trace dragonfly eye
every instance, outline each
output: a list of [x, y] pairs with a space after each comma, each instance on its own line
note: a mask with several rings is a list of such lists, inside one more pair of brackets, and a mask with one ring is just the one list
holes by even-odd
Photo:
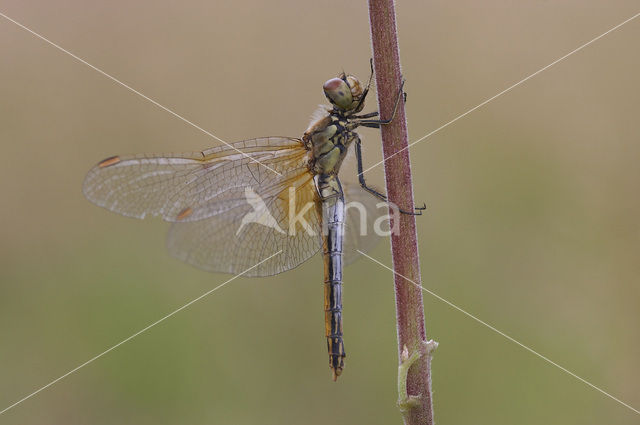
[[343, 110], [349, 110], [352, 106], [353, 100], [352, 89], [347, 82], [339, 78], [333, 78], [324, 83], [323, 87], [325, 95], [330, 102]]

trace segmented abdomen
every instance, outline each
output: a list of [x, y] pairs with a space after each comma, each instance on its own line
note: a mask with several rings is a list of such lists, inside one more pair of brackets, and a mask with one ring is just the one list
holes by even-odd
[[325, 321], [325, 335], [327, 339], [330, 366], [332, 370], [334, 381], [340, 375], [344, 367], [344, 360], [345, 354], [343, 338], [342, 317], [342, 267], [345, 205], [342, 188], [336, 175], [316, 175], [314, 178], [322, 205], [324, 272], [324, 299]]

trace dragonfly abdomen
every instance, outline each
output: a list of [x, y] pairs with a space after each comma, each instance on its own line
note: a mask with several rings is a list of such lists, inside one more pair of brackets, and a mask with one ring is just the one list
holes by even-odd
[[319, 196], [321, 200], [322, 206], [324, 273], [324, 295], [325, 329], [330, 366], [333, 372], [333, 379], [336, 380], [343, 370], [345, 353], [343, 338], [342, 313], [342, 269], [345, 207], [342, 188], [336, 175], [319, 174], [314, 177]]

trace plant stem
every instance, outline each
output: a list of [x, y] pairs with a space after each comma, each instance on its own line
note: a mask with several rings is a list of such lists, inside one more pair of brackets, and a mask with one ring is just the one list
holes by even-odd
[[[394, 274], [399, 361], [401, 366], [406, 353], [419, 353], [419, 357], [406, 371], [406, 395], [417, 401], [406, 408], [403, 414], [405, 425], [433, 424], [433, 408], [431, 386], [431, 358], [426, 337], [422, 292], [421, 288], [400, 276], [404, 276], [417, 284], [421, 284], [415, 215], [400, 214], [397, 232], [392, 233], [391, 244]], [[379, 109], [381, 120], [392, 116], [395, 102], [402, 80], [398, 47], [394, 4], [393, 0], [369, 0], [369, 14]], [[406, 120], [404, 106], [404, 102], [400, 102], [394, 119], [390, 124], [381, 126], [386, 187], [389, 201], [397, 205], [400, 209], [412, 211], [414, 206]]]

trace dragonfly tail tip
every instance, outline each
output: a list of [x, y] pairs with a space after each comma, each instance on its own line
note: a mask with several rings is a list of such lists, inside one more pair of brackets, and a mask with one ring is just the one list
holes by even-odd
[[332, 368], [332, 379], [335, 383], [337, 381], [338, 375], [339, 377], [342, 371], [341, 367], [336, 369]]

